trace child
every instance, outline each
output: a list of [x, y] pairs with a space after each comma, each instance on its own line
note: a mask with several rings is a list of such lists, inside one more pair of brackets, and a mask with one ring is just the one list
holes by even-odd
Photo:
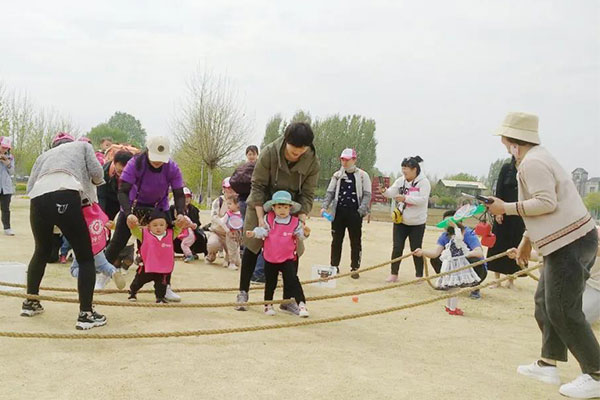
[[128, 301], [137, 301], [136, 293], [147, 283], [154, 280], [156, 303], [167, 303], [165, 297], [167, 289], [167, 279], [174, 269], [174, 238], [180, 234], [183, 228], [188, 228], [187, 222], [173, 228], [169, 228], [167, 215], [162, 211], [155, 209], [150, 216], [147, 227], [141, 228], [135, 217], [131, 214], [127, 219], [127, 224], [133, 236], [141, 242], [140, 252], [142, 260], [139, 266], [135, 277], [130, 286], [129, 296]]
[[220, 239], [223, 243], [225, 250], [225, 260], [223, 265], [231, 270], [237, 270], [241, 265], [240, 249], [241, 241], [241, 234], [243, 227], [243, 220], [239, 205], [239, 200], [237, 196], [234, 196], [226, 199], [228, 210], [224, 216], [219, 220], [218, 229], [225, 233], [219, 236]]
[[[191, 213], [196, 216], [198, 220], [198, 223], [192, 220], [192, 215], [189, 216], [190, 227], [183, 230], [181, 234], [176, 238], [180, 240], [180, 246], [184, 256], [184, 262], [188, 263], [193, 261], [197, 258], [194, 254], [191, 248], [196, 241], [196, 236], [194, 230], [199, 226], [199, 211], [195, 206], [191, 204], [192, 198], [192, 193], [190, 189], [184, 186], [185, 204], [187, 213], [193, 210], [196, 211]], [[174, 217], [176, 216], [175, 207], [171, 205], [171, 213]]]
[[[112, 264], [107, 261], [104, 251], [107, 245], [107, 239], [109, 231], [113, 224], [97, 203], [91, 204], [87, 203], [82, 206], [82, 212], [87, 225], [94, 256], [94, 261], [96, 272], [101, 275], [96, 278], [95, 289], [103, 289], [112, 277], [118, 289], [123, 289], [126, 283], [124, 277]], [[79, 265], [75, 257], [70, 269], [72, 277], [78, 277], [79, 271]]]
[[[459, 223], [450, 222], [446, 230], [438, 239], [437, 247], [433, 250], [428, 250], [416, 249], [413, 254], [418, 257], [426, 256], [432, 259], [439, 257], [442, 262], [441, 272], [446, 272], [454, 270], [467, 265], [471, 262], [466, 258], [474, 258], [483, 259], [483, 251], [476, 236], [472, 230]], [[465, 270], [438, 278], [436, 285], [438, 290], [447, 290], [451, 292], [463, 287], [475, 286], [482, 280], [472, 267]], [[458, 307], [458, 297], [452, 297], [447, 300], [447, 305], [445, 309], [450, 315], [462, 316], [465, 313]]]
[[[265, 203], [264, 207], [266, 214], [264, 218], [264, 225], [256, 228], [252, 231], [247, 231], [246, 235], [251, 238], [264, 239], [263, 253], [265, 261], [265, 273], [266, 281], [264, 295], [264, 301], [272, 301], [274, 293], [276, 288], [279, 272], [283, 274], [284, 291], [295, 294], [295, 299], [299, 307], [299, 316], [305, 318], [309, 316], [302, 287], [297, 276], [297, 240], [303, 240], [310, 235], [310, 229], [302, 225], [298, 218], [290, 215], [299, 212], [301, 205], [292, 201], [291, 194], [286, 191], [278, 191], [273, 196], [272, 200]], [[265, 314], [271, 316], [276, 315], [272, 304], [266, 304], [264, 308]]]

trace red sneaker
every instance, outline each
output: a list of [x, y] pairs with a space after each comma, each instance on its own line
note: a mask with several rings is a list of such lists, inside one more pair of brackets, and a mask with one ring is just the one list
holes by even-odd
[[445, 307], [445, 311], [448, 313], [451, 311], [446, 305]]
[[60, 255], [59, 260], [60, 264], [66, 264], [67, 262], [67, 256], [63, 255]]
[[457, 308], [454, 310], [450, 310], [447, 312], [451, 315], [463, 316], [464, 314], [464, 313], [461, 309]]

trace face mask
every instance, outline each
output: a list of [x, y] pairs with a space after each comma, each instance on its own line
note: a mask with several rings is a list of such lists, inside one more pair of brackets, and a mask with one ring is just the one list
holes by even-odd
[[514, 156], [514, 157], [518, 159], [519, 155], [519, 149], [517, 145], [513, 144], [511, 144], [509, 150], [510, 154]]

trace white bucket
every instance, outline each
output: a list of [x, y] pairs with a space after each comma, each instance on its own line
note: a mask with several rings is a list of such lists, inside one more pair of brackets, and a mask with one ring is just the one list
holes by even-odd
[[[13, 283], [20, 284], [26, 284], [26, 274], [27, 266], [24, 264], [16, 262], [0, 262], [0, 281]], [[15, 291], [24, 290], [21, 288], [0, 286], [0, 290]]]
[[[337, 271], [336, 267], [328, 266], [324, 266], [314, 265], [312, 268], [311, 278], [314, 279], [322, 278], [326, 278], [337, 275]], [[330, 280], [322, 281], [311, 284], [319, 287], [332, 288], [336, 288], [336, 280], [331, 278]]]

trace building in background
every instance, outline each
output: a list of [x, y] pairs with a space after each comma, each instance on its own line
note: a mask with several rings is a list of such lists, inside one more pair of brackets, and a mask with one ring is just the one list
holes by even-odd
[[582, 168], [577, 168], [572, 171], [572, 179], [578, 191], [582, 198], [588, 195], [589, 193], [598, 192], [600, 191], [600, 177], [589, 178], [588, 172]]

